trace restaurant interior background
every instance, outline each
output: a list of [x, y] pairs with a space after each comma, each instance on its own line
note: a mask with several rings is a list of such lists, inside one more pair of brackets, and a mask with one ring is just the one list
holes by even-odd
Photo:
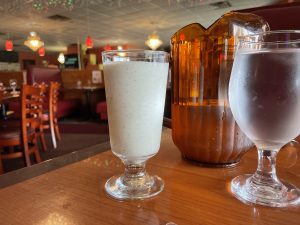
[[[145, 42], [151, 34], [156, 33], [162, 41], [161, 49], [169, 49], [169, 41], [171, 36], [180, 28], [188, 24], [195, 22], [207, 27], [225, 13], [230, 11], [277, 4], [286, 2], [291, 3], [297, 1], [263, 0], [230, 0], [226, 1], [214, 0], [8, 0], [0, 2], [0, 10], [1, 14], [0, 23], [0, 44], [2, 48], [0, 62], [19, 63], [7, 67], [2, 63], [0, 70], [21, 70], [26, 69], [27, 64], [44, 65], [54, 64], [59, 66], [58, 54], [63, 52], [68, 61], [68, 55], [84, 54], [79, 65], [71, 65], [72, 57], [65, 67], [80, 69], [98, 69], [101, 62], [100, 55], [102, 50], [120, 47], [124, 49], [140, 48], [149, 49]], [[44, 44], [45, 53], [32, 50], [23, 44], [30, 32], [36, 32]], [[11, 40], [13, 45], [12, 52], [5, 51], [6, 40]], [[94, 46], [87, 51], [86, 40], [90, 36]]]
[[[62, 116], [59, 121], [62, 134], [62, 142], [58, 143], [58, 148], [48, 152], [43, 158], [47, 159], [91, 145], [108, 140], [107, 116], [105, 110], [105, 96], [103, 80], [101, 52], [105, 50], [118, 49], [153, 49], [170, 51], [170, 38], [178, 29], [195, 22], [208, 27], [221, 16], [227, 12], [252, 8], [283, 4], [295, 4], [300, 1], [286, 0], [229, 0], [225, 1], [215, 0], [4, 0], [0, 4], [0, 80], [5, 86], [9, 86], [9, 79], [17, 79], [18, 86], [27, 82], [28, 72], [35, 68], [43, 69], [47, 68], [58, 70], [65, 100], [76, 99], [80, 101], [79, 105], [84, 107], [76, 108], [71, 116]], [[170, 92], [166, 103], [165, 116], [170, 117]], [[73, 90], [73, 86], [84, 86], [95, 87], [95, 89], [83, 90]], [[152, 37], [160, 40], [154, 40], [155, 46], [149, 46]], [[36, 40], [36, 46], [25, 41]], [[67, 136], [71, 133], [81, 134], [78, 136]], [[72, 140], [78, 140], [79, 144]], [[21, 162], [18, 167], [22, 167]]]

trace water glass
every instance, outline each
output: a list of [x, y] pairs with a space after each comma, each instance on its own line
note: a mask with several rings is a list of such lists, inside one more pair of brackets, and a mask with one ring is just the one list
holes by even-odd
[[16, 92], [17, 84], [17, 80], [15, 79], [10, 79], [9, 82], [11, 88], [13, 93]]
[[276, 155], [283, 146], [295, 138], [300, 134], [300, 31], [274, 31], [270, 32], [259, 33], [247, 36], [241, 37], [234, 62], [229, 85], [229, 100], [233, 115], [240, 128], [255, 144], [258, 150], [258, 166], [256, 172], [252, 175], [242, 175], [233, 179], [231, 183], [231, 189], [234, 195], [239, 199], [248, 203], [254, 203], [274, 207], [285, 207], [300, 204], [300, 191], [293, 185], [279, 179], [276, 173]]

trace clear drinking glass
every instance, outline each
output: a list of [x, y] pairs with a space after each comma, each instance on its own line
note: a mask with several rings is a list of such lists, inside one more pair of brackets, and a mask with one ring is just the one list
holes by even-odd
[[11, 88], [13, 93], [17, 92], [16, 91], [17, 85], [17, 80], [15, 79], [10, 79], [9, 82]]
[[158, 152], [160, 145], [162, 126], [164, 106], [169, 63], [169, 54], [161, 51], [133, 50], [129, 51], [106, 51], [102, 53], [104, 68], [104, 75], [109, 127], [112, 152], [121, 159], [125, 166], [125, 172], [120, 176], [115, 176], [111, 178], [106, 182], [105, 187], [106, 192], [112, 197], [120, 200], [131, 199], [142, 199], [154, 196], [161, 192], [164, 186], [162, 179], [157, 176], [150, 176], [145, 170], [145, 165], [147, 160]]
[[240, 39], [234, 62], [229, 85], [229, 100], [233, 115], [240, 128], [255, 144], [258, 150], [258, 164], [257, 171], [252, 175], [242, 175], [233, 179], [231, 183], [231, 189], [234, 195], [239, 199], [245, 202], [249, 202], [274, 207], [283, 207], [300, 204], [300, 191], [294, 186], [278, 179], [276, 172], [276, 156], [279, 150], [286, 144], [298, 136], [300, 131], [300, 31], [273, 31], [245, 36]]

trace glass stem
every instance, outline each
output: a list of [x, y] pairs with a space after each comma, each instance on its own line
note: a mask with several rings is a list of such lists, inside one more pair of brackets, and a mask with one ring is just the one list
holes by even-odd
[[139, 184], [137, 183], [143, 182], [143, 180], [146, 176], [146, 170], [145, 168], [146, 162], [132, 163], [124, 162], [125, 167], [125, 171], [121, 179], [122, 179], [123, 184], [127, 186], [134, 186]]
[[258, 149], [258, 164], [256, 172], [254, 175], [258, 180], [261, 180], [261, 178], [264, 178], [264, 180], [268, 180], [270, 181], [275, 180], [273, 181], [277, 182], [279, 181], [277, 177], [276, 170], [276, 161], [277, 151], [267, 150]]
[[134, 178], [144, 177], [142, 176], [144, 176], [146, 172], [145, 171], [145, 164], [147, 163], [143, 162], [142, 163], [136, 164], [125, 164], [125, 171], [124, 173], [125, 177], [132, 178], [130, 179]]
[[268, 196], [272, 198], [281, 198], [286, 195], [286, 188], [278, 178], [276, 172], [276, 158], [278, 151], [274, 150], [268, 150], [258, 149], [258, 165], [257, 169], [255, 173], [252, 177], [250, 181], [251, 188], [250, 192], [254, 192], [252, 193], [256, 195], [261, 195], [265, 197]]

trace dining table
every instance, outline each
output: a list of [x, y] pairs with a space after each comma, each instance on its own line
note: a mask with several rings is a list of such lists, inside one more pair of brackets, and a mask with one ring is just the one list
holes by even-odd
[[6, 119], [8, 115], [15, 113], [12, 111], [8, 111], [8, 103], [11, 101], [16, 101], [20, 99], [20, 91], [12, 91], [8, 90], [10, 91], [4, 91], [2, 94], [2, 98], [0, 104], [0, 119]]
[[97, 91], [104, 90], [105, 87], [103, 83], [102, 84], [92, 85], [94, 84], [78, 85], [68, 85], [64, 87], [65, 90], [72, 91], [80, 91], [84, 93], [85, 99], [85, 106], [87, 117], [90, 118], [92, 117], [92, 97], [93, 93]]
[[[165, 186], [163, 191], [155, 197], [143, 200], [118, 201], [109, 197], [105, 192], [104, 187], [106, 181], [114, 175], [122, 173], [124, 169], [121, 161], [111, 152], [109, 142], [104, 143], [75, 151], [71, 153], [25, 168], [7, 173], [0, 177], [0, 224], [15, 225], [19, 224], [26, 225], [32, 224], [43, 225], [69, 225], [114, 224], [186, 225], [300, 225], [300, 206], [296, 206], [284, 208], [274, 208], [251, 204], [246, 204], [240, 201], [233, 196], [230, 189], [230, 182], [235, 176], [246, 173], [253, 173], [257, 165], [257, 154], [255, 149], [249, 150], [235, 167], [227, 168], [204, 167], [183, 159], [178, 149], [172, 141], [172, 130], [168, 128], [163, 128], [160, 149], [158, 153], [147, 162], [147, 173], [159, 175], [164, 181]], [[299, 147], [295, 144], [288, 144], [279, 152], [277, 164], [279, 177], [300, 187], [300, 172]]]
[[8, 91], [4, 92], [2, 99], [2, 100], [6, 101], [18, 98], [20, 97], [20, 91], [13, 91], [15, 92], [11, 91], [6, 92]]

